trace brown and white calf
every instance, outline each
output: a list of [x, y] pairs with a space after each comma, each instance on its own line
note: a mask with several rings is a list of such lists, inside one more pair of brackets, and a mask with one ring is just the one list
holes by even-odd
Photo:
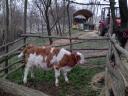
[[59, 82], [58, 77], [60, 76], [60, 72], [62, 72], [66, 82], [69, 82], [67, 75], [68, 72], [77, 64], [83, 64], [84, 62], [84, 56], [79, 52], [72, 53], [69, 51], [63, 48], [59, 49], [59, 48], [52, 47], [48, 47], [44, 46], [42, 47], [30, 45], [27, 46], [27, 47], [23, 49], [23, 50], [18, 56], [19, 58], [23, 56], [25, 56], [26, 63], [25, 68], [23, 82], [26, 83], [27, 83], [27, 76], [30, 70], [31, 74], [31, 77], [34, 77], [33, 72], [33, 68], [36, 67], [40, 67], [45, 70], [52, 69], [54, 69], [55, 73], [55, 84], [57, 87]]

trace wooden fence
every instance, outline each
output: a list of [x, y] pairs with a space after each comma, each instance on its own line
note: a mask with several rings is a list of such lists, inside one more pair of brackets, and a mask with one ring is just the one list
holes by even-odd
[[[14, 57], [18, 55], [16, 54], [19, 54], [18, 50], [24, 47], [25, 47], [26, 44], [25, 43], [18, 45], [20, 46], [15, 45], [15, 43], [17, 43], [21, 41], [25, 42], [24, 41], [24, 38], [22, 37], [12, 42], [10, 42], [4, 45], [0, 46], [1, 51], [1, 53], [4, 48], [5, 52], [5, 53], [1, 55], [0, 56], [0, 74], [1, 72], [0, 76], [2, 77], [4, 77], [2, 76], [7, 77], [7, 75], [8, 75], [17, 70], [18, 70], [18, 69], [23, 67], [23, 65], [21, 65], [14, 69], [10, 70], [9, 70], [11, 67], [16, 65], [17, 64], [21, 62], [21, 60], [16, 61], [11, 64], [10, 64], [9, 60]], [[12, 46], [18, 46], [16, 48], [9, 51], [9, 48]], [[2, 69], [3, 64], [4, 66]]]
[[120, 46], [118, 42], [113, 38], [112, 38], [111, 34], [113, 30], [112, 27], [113, 26], [112, 21], [111, 21], [108, 33], [109, 33], [109, 50], [107, 56], [106, 72], [105, 79], [105, 83], [106, 93], [105, 91], [106, 96], [126, 96], [128, 95], [126, 91], [127, 91], [128, 83], [128, 64], [127, 60], [128, 56], [128, 51]]
[[[71, 41], [71, 42], [67, 44], [60, 45], [54, 46], [56, 47], [73, 46], [73, 45], [82, 43], [87, 42], [91, 42], [107, 40], [108, 42], [108, 38], [91, 39], [87, 39], [74, 37], [70, 38], [72, 37], [60, 37], [50, 36], [52, 37], [46, 36], [42, 36], [29, 34], [26, 34], [22, 35], [22, 37], [14, 41], [4, 45], [0, 46], [0, 49], [4, 48], [5, 49], [5, 53], [1, 55], [0, 56], [0, 76], [1, 78], [5, 78], [12, 73], [24, 67], [24, 64], [21, 62], [24, 60], [19, 60], [15, 61], [15, 59], [13, 63], [10, 62], [10, 59], [15, 58], [13, 57], [17, 58], [17, 53], [18, 55], [20, 51], [19, 50], [25, 47], [28, 42], [27, 43], [27, 39], [30, 37], [39, 38], [48, 38], [63, 39], [67, 39]], [[0, 88], [4, 88], [3, 90], [5, 89], [6, 90], [10, 92], [10, 91], [7, 86], [10, 86], [8, 87], [18, 91], [18, 92], [22, 92], [20, 93], [15, 93], [17, 94], [21, 94], [16, 96], [33, 96], [35, 95], [31, 95], [34, 94], [39, 94], [37, 95], [36, 96], [41, 96], [40, 94], [44, 94], [42, 93], [28, 89], [29, 90], [27, 91], [22, 89], [26, 89], [28, 88], [22, 87], [24, 86], [14, 88], [14, 87], [9, 84], [11, 84], [15, 86], [19, 86], [8, 82], [7, 80], [7, 82], [0, 79], [0, 84]], [[80, 50], [78, 51], [83, 50], [81, 51], [85, 50], [87, 51], [90, 50], [109, 50], [106, 48], [77, 48], [69, 47], [68, 51], [69, 50]], [[84, 58], [86, 59], [95, 58], [106, 57], [106, 55], [100, 55], [98, 56], [90, 56]], [[17, 46], [16, 48], [12, 48], [12, 50], [8, 50], [13, 46]], [[4, 85], [8, 84], [9, 85], [5, 86], [2, 84], [1, 83], [7, 83]], [[72, 42], [72, 40], [77, 40], [74, 42]], [[46, 95], [41, 95], [44, 96], [48, 96]], [[17, 45], [16, 43], [18, 43], [18, 47]], [[12, 92], [10, 93], [14, 93], [16, 92]], [[37, 93], [33, 93], [34, 92], [38, 92]], [[17, 65], [16, 67], [14, 66]], [[30, 91], [30, 94], [27, 93], [29, 93]], [[22, 44], [21, 42], [22, 40]], [[31, 91], [32, 93], [32, 94], [31, 94]], [[25, 94], [22, 94], [23, 93]]]
[[[22, 62], [22, 60], [18, 60], [14, 62], [11, 65], [9, 61], [9, 60], [13, 58], [19, 54], [19, 50], [26, 46], [27, 42], [27, 40], [29, 37], [42, 38], [50, 38], [61, 39], [76, 40], [76, 42], [68, 43], [69, 44], [58, 45], [54, 47], [58, 47], [71, 46], [72, 46], [76, 44], [78, 44], [90, 41], [93, 42], [101, 40], [108, 40], [108, 38], [101, 38], [97, 39], [99, 38], [93, 39], [87, 39], [75, 37], [64, 37], [50, 36], [52, 37], [47, 36], [43, 36], [28, 34], [24, 34], [21, 36], [22, 37], [14, 41], [1, 46], [0, 45], [0, 49], [4, 48], [5, 49], [5, 53], [1, 55], [0, 56], [0, 65], [2, 66], [4, 63], [4, 67], [0, 67], [0, 73], [3, 73], [1, 74], [0, 75], [0, 76], [5, 78], [10, 74], [23, 67], [25, 65], [21, 64], [18, 65], [20, 66], [16, 66], [18, 67], [12, 70], [11, 68], [11, 70], [9, 69], [17, 64]], [[67, 49], [70, 50], [109, 50], [106, 48], [90, 48], [92, 49], [88, 48], [77, 48], [69, 47], [73, 49]], [[105, 57], [105, 55], [101, 55], [99, 56], [91, 56], [85, 57], [85, 59], [96, 58]], [[17, 46], [16, 48], [9, 51], [9, 48], [12, 46]], [[15, 45], [16, 43], [20, 43], [22, 40], [22, 44]], [[78, 41], [79, 40], [81, 41]]]

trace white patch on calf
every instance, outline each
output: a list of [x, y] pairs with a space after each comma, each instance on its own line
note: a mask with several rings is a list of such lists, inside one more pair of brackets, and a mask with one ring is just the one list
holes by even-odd
[[24, 55], [22, 51], [18, 56], [18, 58], [20, 58]]
[[72, 53], [68, 51], [63, 48], [62, 48], [58, 54], [56, 58], [58, 63], [61, 59], [62, 61], [62, 57], [63, 58], [65, 54], [70, 55]]
[[65, 71], [63, 72], [67, 72], [71, 71], [72, 68], [67, 66], [63, 67], [59, 70]]
[[55, 85], [58, 86], [59, 86], [59, 82], [60, 70], [54, 69], [55, 73]]
[[55, 54], [50, 62], [51, 64], [55, 64], [53, 63], [57, 62], [57, 58]]
[[44, 49], [47, 47], [43, 46], [41, 47]]
[[53, 52], [55, 48], [53, 48], [55, 47], [51, 48], [50, 53], [54, 53]]
[[28, 63], [29, 62], [28, 64], [31, 66], [37, 66], [38, 68], [38, 66], [44, 69], [47, 69], [47, 65], [46, 62], [43, 62], [43, 59], [46, 59], [41, 55], [36, 55], [36, 53], [32, 54], [31, 53], [28, 59]]
[[47, 55], [45, 58], [45, 63], [47, 59]]

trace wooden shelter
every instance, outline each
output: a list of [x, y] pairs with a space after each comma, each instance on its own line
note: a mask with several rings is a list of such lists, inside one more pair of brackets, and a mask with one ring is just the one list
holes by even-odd
[[88, 19], [93, 16], [93, 13], [90, 11], [86, 9], [82, 9], [77, 11], [73, 14], [73, 24], [76, 25], [78, 24], [80, 26], [77, 28], [84, 29], [92, 29], [91, 26], [93, 26], [89, 24], [89, 21], [87, 24]]

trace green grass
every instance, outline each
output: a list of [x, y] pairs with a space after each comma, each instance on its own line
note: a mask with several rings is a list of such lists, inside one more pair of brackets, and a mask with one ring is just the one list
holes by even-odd
[[106, 57], [102, 57], [102, 58], [90, 59], [87, 61], [91, 64], [98, 65], [100, 65], [106, 64]]
[[108, 44], [106, 40], [98, 41], [100, 40], [97, 40], [93, 41], [86, 41], [83, 43], [73, 45], [73, 48], [108, 48], [108, 45], [106, 44]]
[[41, 45], [41, 46], [47, 42], [48, 42], [48, 39], [47, 38], [41, 39], [43, 38], [35, 38], [31, 37], [27, 39], [27, 42], [33, 44], [37, 45]]

